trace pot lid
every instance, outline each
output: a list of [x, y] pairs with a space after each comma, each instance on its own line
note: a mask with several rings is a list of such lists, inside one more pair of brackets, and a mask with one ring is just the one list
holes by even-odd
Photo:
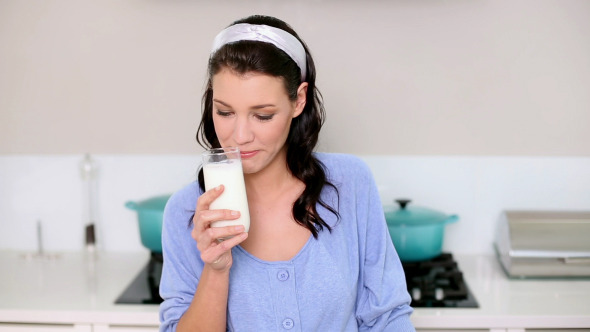
[[408, 206], [411, 200], [407, 199], [398, 199], [394, 201], [397, 202], [399, 206], [397, 209], [395, 206], [384, 206], [384, 211], [386, 220], [389, 225], [423, 225], [434, 224], [453, 221], [458, 218], [455, 216], [450, 216], [438, 211], [424, 207], [414, 206]]

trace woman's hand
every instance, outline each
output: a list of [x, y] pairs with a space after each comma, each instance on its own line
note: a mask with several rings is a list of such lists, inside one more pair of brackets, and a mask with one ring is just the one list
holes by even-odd
[[[210, 204], [223, 193], [224, 187], [221, 185], [205, 192], [197, 201], [196, 210], [193, 219], [194, 227], [191, 234], [197, 243], [197, 247], [201, 253], [201, 259], [212, 268], [219, 271], [224, 271], [229, 270], [233, 262], [231, 253], [231, 249], [246, 239], [248, 235], [245, 231], [242, 225], [237, 226], [211, 227], [212, 222], [223, 220], [233, 220], [239, 218], [240, 212], [225, 209], [213, 210], [209, 210]], [[225, 240], [218, 240], [222, 238], [228, 238]]]

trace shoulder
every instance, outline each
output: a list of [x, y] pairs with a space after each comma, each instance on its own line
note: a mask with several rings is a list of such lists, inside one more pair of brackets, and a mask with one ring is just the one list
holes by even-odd
[[317, 152], [313, 154], [324, 166], [329, 177], [335, 179], [339, 179], [343, 178], [347, 179], [372, 177], [370, 169], [364, 161], [357, 156], [347, 154], [335, 153], [323, 153]]
[[194, 181], [172, 194], [166, 205], [165, 210], [165, 215], [190, 215], [194, 214], [197, 199], [202, 194], [197, 181]]

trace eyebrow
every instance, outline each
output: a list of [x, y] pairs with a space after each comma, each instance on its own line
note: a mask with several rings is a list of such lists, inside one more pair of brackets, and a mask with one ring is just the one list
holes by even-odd
[[[251, 107], [251, 109], [261, 109], [269, 107], [276, 107], [276, 105], [272, 104], [262, 104], [260, 105], [256, 105]], [[231, 108], [231, 105], [228, 104], [218, 99], [213, 99], [213, 101], [223, 105], [223, 106]]]

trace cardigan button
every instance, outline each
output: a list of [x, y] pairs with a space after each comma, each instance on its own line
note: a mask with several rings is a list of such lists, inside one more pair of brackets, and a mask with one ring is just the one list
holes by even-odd
[[283, 320], [282, 325], [285, 329], [290, 329], [294, 327], [294, 321], [292, 319], [288, 318], [287, 318]]
[[281, 281], [285, 281], [289, 278], [289, 274], [287, 270], [280, 270], [277, 274], [277, 279]]

